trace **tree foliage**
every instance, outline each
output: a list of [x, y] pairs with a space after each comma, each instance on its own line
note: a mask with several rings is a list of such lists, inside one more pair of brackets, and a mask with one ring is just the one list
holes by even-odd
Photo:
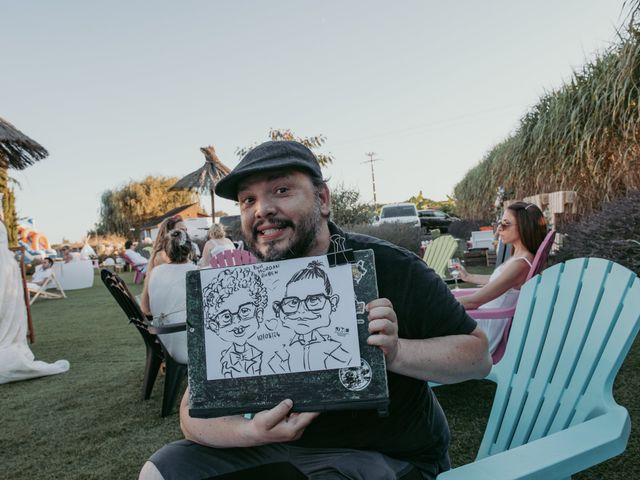
[[177, 177], [162, 177], [148, 176], [141, 181], [131, 181], [124, 186], [103, 192], [101, 198], [99, 222], [96, 226], [96, 233], [101, 235], [116, 234], [127, 236], [131, 228], [139, 226], [144, 221], [153, 217], [162, 215], [171, 209], [198, 201], [198, 194], [186, 191], [169, 191], [170, 187], [177, 181]]
[[358, 190], [345, 187], [343, 183], [332, 190], [331, 201], [331, 215], [332, 219], [337, 225], [344, 226], [350, 226], [360, 224], [369, 224], [375, 213], [373, 205], [359, 202], [360, 194]]
[[566, 261], [573, 258], [586, 257], [595, 257], [609, 259], [621, 264], [640, 274], [640, 190], [629, 191], [625, 196], [605, 204], [601, 211], [593, 212], [578, 222], [568, 225], [562, 246], [555, 256], [554, 263]]
[[418, 195], [410, 197], [406, 202], [415, 204], [418, 210], [429, 209], [438, 209], [443, 211], [446, 213], [455, 215], [455, 209], [456, 205], [454, 199], [448, 196], [447, 195], [447, 200], [441, 201], [437, 201], [423, 196], [422, 190], [418, 194]]
[[[334, 159], [333, 155], [329, 152], [328, 154], [316, 152], [315, 150], [321, 148], [326, 141], [326, 137], [321, 134], [309, 137], [298, 137], [289, 129], [270, 129], [268, 135], [270, 140], [275, 141], [296, 141], [303, 144], [314, 152], [321, 166], [325, 167], [332, 163]], [[239, 157], [243, 157], [258, 144], [255, 143], [247, 147], [242, 148], [238, 147], [235, 152]]]

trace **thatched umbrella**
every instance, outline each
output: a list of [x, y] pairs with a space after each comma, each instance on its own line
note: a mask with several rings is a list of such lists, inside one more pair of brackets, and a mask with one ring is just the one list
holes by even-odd
[[211, 197], [212, 219], [215, 222], [215, 198], [214, 189], [216, 184], [225, 176], [230, 173], [230, 169], [220, 161], [213, 146], [199, 148], [205, 157], [205, 164], [197, 170], [185, 176], [173, 185], [169, 190], [185, 190], [196, 191], [199, 193], [210, 193]]
[[47, 150], [39, 144], [15, 128], [12, 124], [0, 117], [0, 169], [12, 168], [21, 170], [48, 156]]

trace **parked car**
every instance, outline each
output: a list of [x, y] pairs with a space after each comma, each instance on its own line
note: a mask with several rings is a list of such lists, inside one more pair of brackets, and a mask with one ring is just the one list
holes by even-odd
[[443, 233], [447, 233], [451, 223], [459, 220], [459, 219], [439, 210], [430, 209], [418, 210], [421, 228], [426, 232], [434, 229], [438, 229]]
[[396, 203], [394, 204], [389, 204], [382, 207], [379, 218], [376, 223], [379, 225], [389, 223], [396, 223], [409, 224], [419, 228], [420, 226], [420, 220], [418, 216], [418, 212], [414, 203]]

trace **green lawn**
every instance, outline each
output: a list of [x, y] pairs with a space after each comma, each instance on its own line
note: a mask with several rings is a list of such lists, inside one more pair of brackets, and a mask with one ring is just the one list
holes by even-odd
[[[177, 413], [164, 419], [160, 418], [163, 377], [159, 378], [149, 401], [141, 401], [140, 394], [145, 353], [140, 335], [127, 322], [122, 312], [96, 276], [94, 288], [68, 292], [67, 300], [38, 300], [33, 307], [36, 342], [32, 347], [37, 359], [49, 361], [65, 358], [71, 362], [71, 370], [65, 374], [0, 386], [0, 409], [2, 416], [0, 434], [0, 479], [114, 479], [135, 478], [141, 466], [150, 454], [165, 443], [180, 438]], [[487, 381], [472, 381], [457, 385], [437, 387], [437, 395], [447, 414], [452, 432], [451, 458], [455, 466], [472, 461], [479, 445], [491, 405], [494, 385]], [[615, 394], [617, 401], [628, 408], [632, 417], [631, 439], [626, 453], [574, 478], [582, 479], [634, 479], [640, 471], [640, 436], [638, 419], [640, 415], [640, 348], [636, 342], [616, 381]], [[131, 274], [123, 274], [135, 295], [141, 288], [132, 285]]]

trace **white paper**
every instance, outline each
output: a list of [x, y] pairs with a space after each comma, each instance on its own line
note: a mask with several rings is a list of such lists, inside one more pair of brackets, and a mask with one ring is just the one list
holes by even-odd
[[352, 272], [350, 264], [329, 267], [326, 255], [228, 268], [201, 270], [207, 375], [208, 380], [322, 370], [360, 366], [360, 360]]

